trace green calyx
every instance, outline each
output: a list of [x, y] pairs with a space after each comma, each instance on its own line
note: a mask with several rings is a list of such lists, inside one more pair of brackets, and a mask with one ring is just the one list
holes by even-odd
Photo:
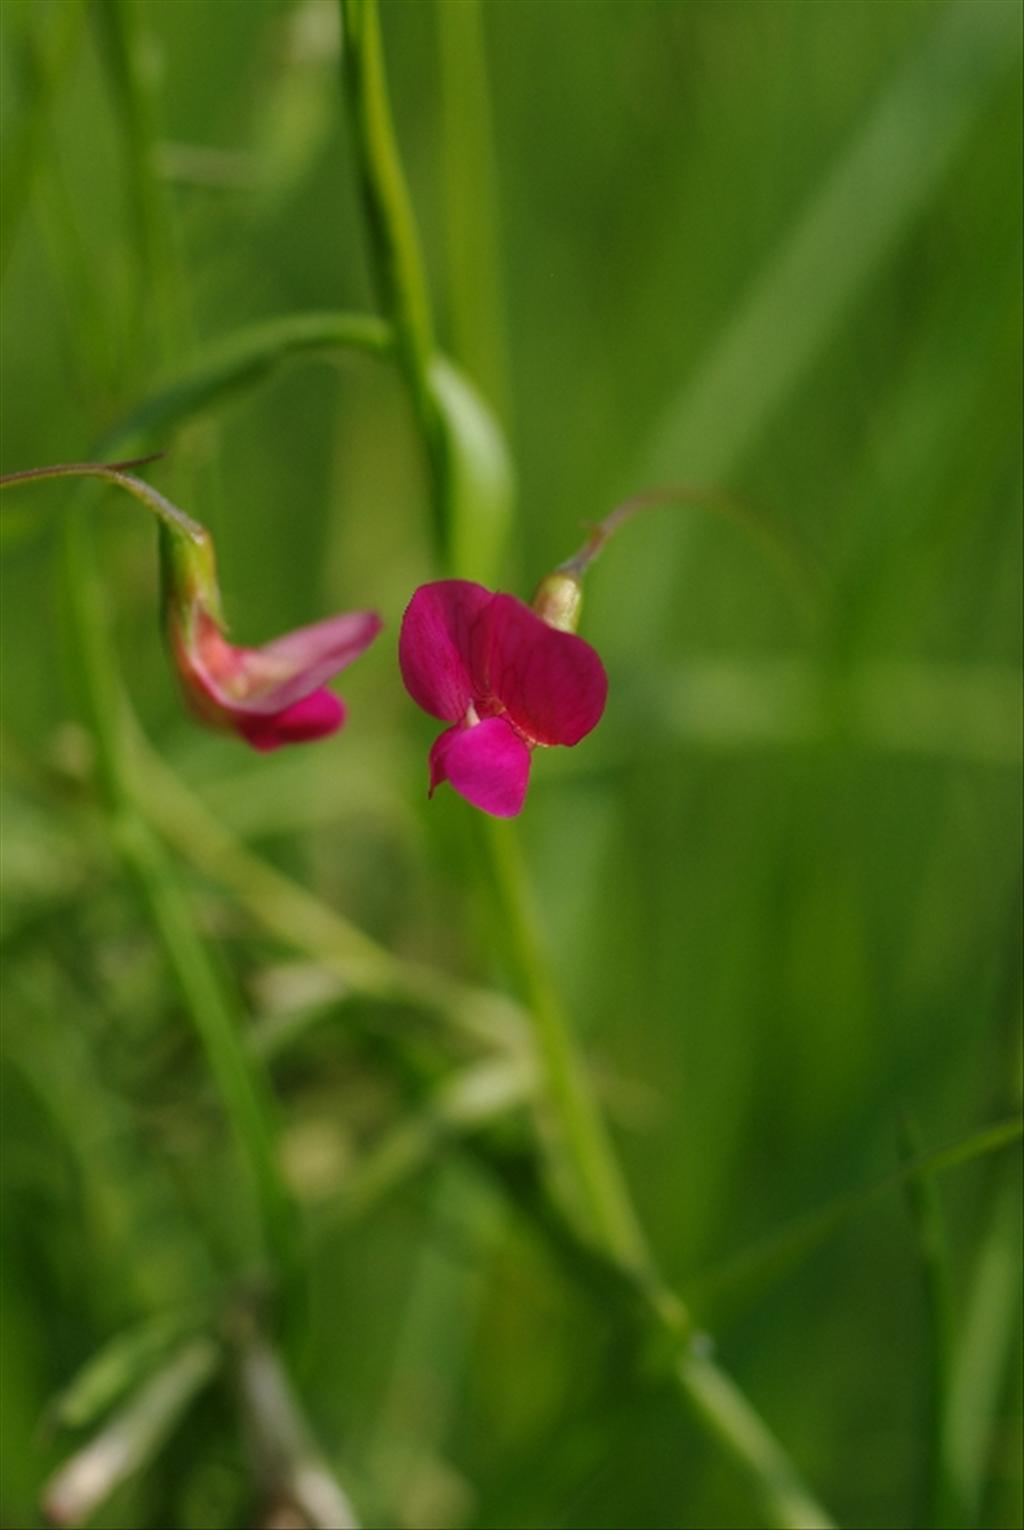
[[218, 623], [222, 624], [222, 603], [217, 576], [214, 546], [208, 532], [193, 522], [187, 532], [178, 524], [162, 518], [160, 541], [162, 582], [165, 612], [168, 620], [180, 630], [187, 642], [191, 636], [197, 614], [204, 611]]
[[556, 570], [541, 581], [533, 596], [532, 609], [549, 625], [561, 631], [575, 632], [578, 626], [582, 605], [582, 587], [579, 579], [573, 574]]

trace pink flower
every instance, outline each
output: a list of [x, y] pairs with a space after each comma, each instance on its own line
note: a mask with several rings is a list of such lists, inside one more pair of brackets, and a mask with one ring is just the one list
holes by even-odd
[[574, 745], [595, 727], [604, 712], [608, 679], [598, 654], [573, 632], [557, 629], [520, 600], [464, 580], [446, 580], [419, 587], [404, 614], [398, 654], [406, 690], [423, 710], [454, 725], [440, 734], [430, 751], [430, 795], [445, 779], [470, 803], [497, 817], [513, 817], [520, 811], [526, 794], [532, 751], [536, 746]]
[[234, 647], [224, 636], [212, 544], [205, 530], [192, 521], [185, 536], [177, 529], [164, 539], [168, 640], [185, 696], [193, 711], [211, 727], [236, 733], [261, 752], [326, 736], [341, 728], [346, 716], [344, 703], [323, 684], [361, 655], [381, 629], [380, 617], [369, 611], [342, 614], [293, 631], [258, 648]]
[[211, 727], [235, 732], [260, 751], [271, 751], [285, 744], [308, 741], [327, 736], [341, 727], [347, 714], [343, 701], [322, 683], [356, 659], [373, 640], [382, 625], [374, 612], [342, 614], [289, 633], [257, 649], [231, 645], [207, 612], [195, 613], [190, 636], [172, 620], [170, 626], [171, 649], [186, 698], [195, 713]]
[[382, 625], [375, 612], [341, 614], [282, 636], [259, 648], [235, 647], [226, 640], [214, 548], [207, 530], [145, 481], [126, 471], [155, 461], [160, 455], [114, 463], [72, 463], [29, 469], [0, 477], [0, 486], [66, 476], [90, 476], [125, 489], [157, 517], [161, 535], [161, 562], [168, 640], [186, 698], [196, 714], [210, 726], [236, 733], [260, 751], [327, 736], [340, 728], [345, 718], [345, 706], [323, 683], [356, 659], [372, 642]]

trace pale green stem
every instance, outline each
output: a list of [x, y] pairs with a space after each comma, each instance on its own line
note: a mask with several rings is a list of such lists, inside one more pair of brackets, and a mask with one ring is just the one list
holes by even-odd
[[442, 558], [450, 545], [451, 530], [446, 513], [449, 455], [445, 426], [431, 386], [430, 367], [434, 349], [429, 303], [416, 223], [397, 149], [384, 68], [377, 0], [339, 0], [343, 27], [342, 68], [348, 112], [372, 251], [372, 266], [382, 307], [394, 325], [398, 356], [428, 460], [435, 537]]
[[572, 1163], [586, 1222], [604, 1247], [623, 1267], [636, 1273], [650, 1271], [650, 1257], [604, 1122], [576, 1048], [551, 974], [515, 828], [489, 818], [481, 820], [482, 835], [500, 904], [500, 915], [516, 979], [531, 1015], [543, 1072], [543, 1088], [559, 1154]]
[[89, 462], [62, 464], [23, 470], [0, 476], [0, 488], [32, 481], [39, 481], [62, 477], [94, 477], [124, 489], [152, 512], [164, 524], [197, 543], [207, 542], [206, 530], [151, 486], [128, 473], [127, 468], [145, 465], [157, 459], [151, 456], [126, 462], [105, 464]]
[[[529, 901], [525, 873], [512, 838], [495, 827], [485, 841], [517, 975], [529, 1005], [548, 1080], [552, 1118], [564, 1143], [563, 1162], [573, 1162], [587, 1216], [610, 1251], [634, 1272], [649, 1265], [643, 1239], [564, 1020], [543, 958]], [[398, 155], [388, 101], [376, 0], [340, 0], [344, 26], [345, 80], [378, 283], [385, 306], [395, 328], [398, 354], [414, 397], [429, 397], [433, 345], [428, 292], [415, 224]], [[433, 474], [431, 486], [441, 565], [451, 563], [457, 510], [452, 501], [450, 476], [444, 472]], [[428, 452], [437, 415], [417, 410]]]
[[715, 1436], [727, 1454], [748, 1475], [761, 1500], [770, 1524], [780, 1530], [830, 1530], [835, 1522], [807, 1491], [787, 1454], [731, 1379], [710, 1357], [691, 1348], [678, 1360], [675, 1375], [681, 1390], [700, 1422]]
[[146, 398], [120, 420], [105, 434], [97, 452], [102, 456], [124, 451], [131, 442], [152, 442], [160, 432], [174, 429], [211, 411], [240, 391], [253, 387], [293, 358], [307, 354], [329, 354], [348, 350], [388, 357], [395, 347], [392, 326], [377, 317], [339, 312], [310, 312], [262, 321], [234, 334], [231, 339], [215, 346], [186, 371]]

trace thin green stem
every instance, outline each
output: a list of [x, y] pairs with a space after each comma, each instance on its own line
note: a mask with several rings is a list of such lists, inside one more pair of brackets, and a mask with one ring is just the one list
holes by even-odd
[[98, 450], [101, 456], [123, 451], [132, 442], [152, 443], [158, 435], [208, 414], [240, 392], [256, 386], [288, 362], [302, 355], [329, 355], [350, 350], [377, 356], [389, 356], [395, 347], [392, 326], [378, 317], [329, 311], [294, 314], [260, 322], [233, 333], [228, 340], [215, 344], [191, 365], [128, 412], [105, 435]]
[[680, 1359], [674, 1376], [699, 1422], [717, 1439], [724, 1450], [750, 1478], [763, 1504], [769, 1523], [779, 1530], [829, 1530], [835, 1522], [808, 1492], [784, 1450], [731, 1379], [709, 1356], [691, 1348]]
[[159, 521], [193, 541], [201, 543], [207, 540], [206, 530], [146, 482], [136, 478], [125, 470], [145, 465], [157, 459], [162, 453], [129, 461], [109, 464], [85, 462], [53, 465], [17, 471], [0, 476], [0, 488], [32, 481], [40, 481], [62, 477], [93, 477], [124, 489], [153, 513]]
[[551, 972], [529, 886], [521, 849], [513, 827], [489, 818], [481, 821], [483, 840], [498, 899], [509, 958], [532, 1020], [542, 1066], [549, 1121], [559, 1157], [572, 1165], [577, 1194], [591, 1232], [622, 1266], [636, 1273], [650, 1271], [650, 1255], [601, 1114], [572, 1038]]
[[416, 224], [397, 148], [385, 75], [377, 0], [339, 0], [343, 27], [342, 67], [346, 98], [372, 252], [372, 265], [381, 305], [394, 325], [398, 356], [427, 457], [435, 538], [441, 559], [446, 558], [453, 534], [448, 513], [449, 450], [444, 420], [437, 403], [430, 374], [434, 346], [428, 293]]

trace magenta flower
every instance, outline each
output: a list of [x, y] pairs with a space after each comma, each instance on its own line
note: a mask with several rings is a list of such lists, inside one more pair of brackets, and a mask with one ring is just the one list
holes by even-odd
[[419, 587], [405, 612], [398, 649], [406, 690], [423, 710], [453, 725], [439, 735], [430, 752], [430, 795], [446, 779], [468, 802], [497, 817], [513, 817], [521, 810], [527, 788], [532, 751], [536, 746], [576, 745], [601, 719], [607, 695], [607, 676], [598, 654], [572, 631], [561, 630], [516, 598], [464, 580], [446, 580]]
[[377, 613], [366, 611], [342, 614], [296, 630], [258, 648], [236, 647], [224, 638], [212, 545], [205, 531], [194, 523], [192, 535], [165, 538], [168, 640], [185, 696], [193, 711], [210, 726], [235, 733], [261, 752], [326, 736], [341, 728], [347, 714], [342, 700], [325, 687], [325, 682], [356, 659], [370, 645], [382, 626]]
[[226, 640], [213, 544], [207, 530], [147, 483], [126, 471], [157, 460], [149, 457], [116, 463], [72, 463], [29, 469], [0, 477], [0, 488], [28, 481], [70, 476], [94, 477], [126, 490], [156, 516], [160, 527], [166, 628], [172, 655], [187, 702], [207, 725], [235, 733], [261, 751], [327, 736], [340, 728], [346, 716], [343, 702], [324, 686], [326, 681], [362, 654], [382, 627], [377, 613], [365, 611], [339, 615], [292, 632], [259, 648], [235, 647]]
[[172, 652], [187, 702], [207, 725], [236, 733], [258, 750], [271, 751], [282, 745], [318, 739], [339, 730], [347, 716], [343, 701], [322, 683], [356, 659], [372, 641], [382, 625], [374, 612], [342, 614], [289, 633], [257, 649], [232, 646], [209, 614], [201, 610], [194, 614], [190, 635], [172, 619], [169, 631]]

